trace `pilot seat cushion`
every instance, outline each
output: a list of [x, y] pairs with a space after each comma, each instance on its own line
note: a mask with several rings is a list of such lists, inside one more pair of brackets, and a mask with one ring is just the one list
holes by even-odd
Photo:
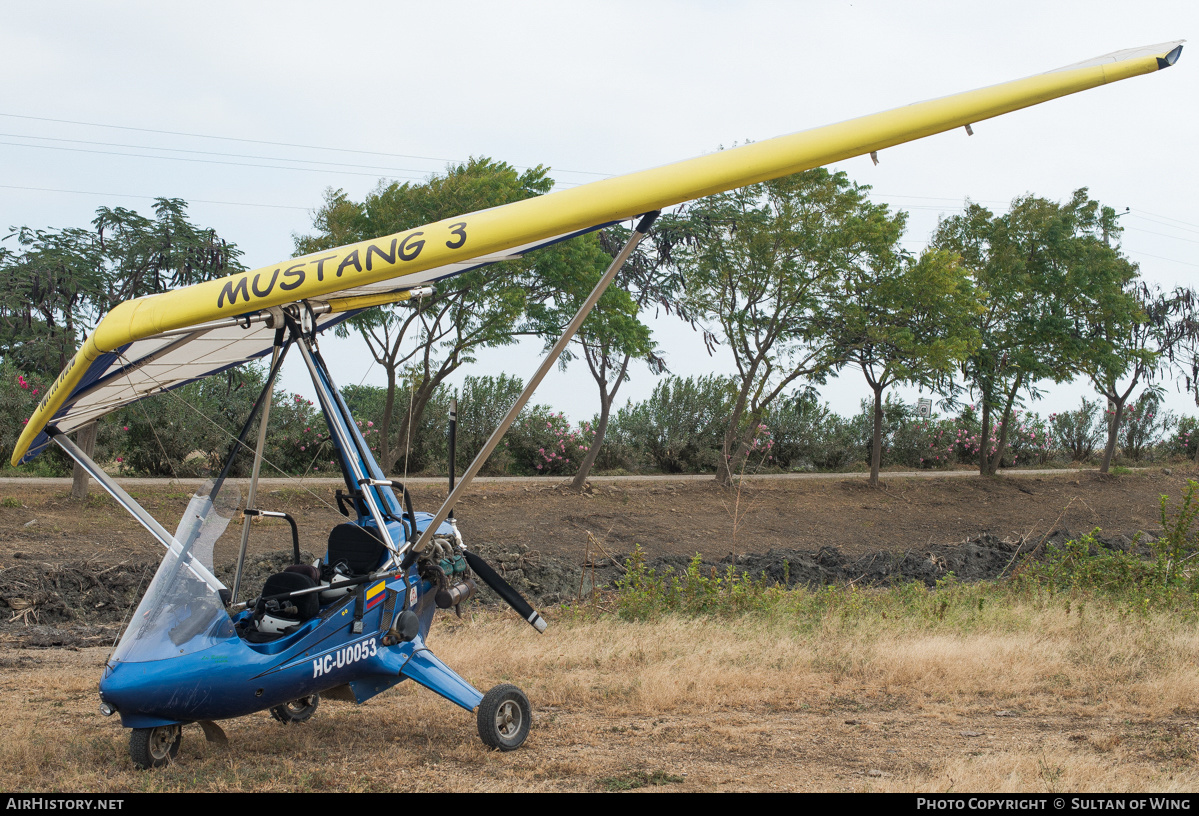
[[[278, 601], [279, 609], [268, 612], [274, 617], [299, 622], [306, 621], [319, 613], [319, 593], [313, 592]], [[268, 578], [263, 588], [262, 598], [317, 587], [318, 583], [310, 576], [301, 572], [286, 571], [275, 574]], [[290, 614], [283, 610], [287, 606], [295, 606], [296, 614]]]
[[344, 523], [336, 526], [330, 533], [328, 546], [327, 563], [330, 572], [340, 563], [344, 563], [352, 575], [366, 575], [378, 568], [383, 562], [387, 554], [386, 547], [373, 532], [354, 523]]

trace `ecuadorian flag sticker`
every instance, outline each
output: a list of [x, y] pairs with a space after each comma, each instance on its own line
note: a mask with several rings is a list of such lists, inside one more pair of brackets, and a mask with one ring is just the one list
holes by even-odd
[[385, 581], [381, 581], [367, 589], [366, 595], [366, 609], [369, 611], [386, 597], [385, 588]]

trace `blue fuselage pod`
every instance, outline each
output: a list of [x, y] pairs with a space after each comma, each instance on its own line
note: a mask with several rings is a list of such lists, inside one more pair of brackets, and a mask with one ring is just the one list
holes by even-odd
[[[225, 719], [264, 710], [311, 694], [346, 686], [359, 703], [409, 677], [468, 710], [476, 706], [483, 695], [434, 657], [424, 644], [435, 609], [430, 585], [416, 576], [414, 569], [409, 572], [407, 591], [401, 578], [365, 583], [358, 591], [323, 608], [319, 615], [301, 624], [297, 630], [267, 643], [252, 643], [238, 636], [232, 624], [251, 613], [244, 612], [232, 621], [222, 611], [206, 636], [211, 646], [151, 660], [110, 661], [100, 684], [101, 699], [119, 711], [125, 727], [140, 728], [183, 722]], [[420, 624], [418, 637], [409, 642], [386, 647], [383, 642], [396, 612], [406, 607], [416, 610]], [[418, 514], [418, 526], [429, 524], [427, 514]]]

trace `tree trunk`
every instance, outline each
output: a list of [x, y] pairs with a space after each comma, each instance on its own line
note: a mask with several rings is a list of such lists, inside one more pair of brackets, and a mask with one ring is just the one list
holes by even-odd
[[874, 415], [872, 443], [871, 468], [869, 482], [872, 487], [877, 487], [879, 482], [879, 473], [881, 465], [881, 452], [883, 413], [882, 402], [882, 386], [873, 387], [874, 393]]
[[609, 420], [611, 406], [614, 399], [615, 389], [611, 395], [601, 395], [601, 409], [599, 418], [589, 450], [580, 465], [578, 471], [571, 484], [571, 489], [575, 491], [582, 491], [587, 483], [587, 478], [603, 442]]
[[380, 455], [379, 460], [380, 466], [385, 475], [392, 473], [396, 457], [391, 442], [391, 424], [394, 412], [396, 385], [395, 369], [389, 365], [386, 369], [388, 377], [384, 411], [380, 421]]
[[1005, 451], [1012, 408], [1023, 378], [1023, 371], [1017, 375], [1007, 399], [1000, 422], [1000, 432], [994, 457], [988, 457], [985, 453], [986, 448], [984, 441], [983, 460], [986, 464], [982, 475], [994, 476], [1001, 462]]
[[1118, 433], [1125, 401], [1123, 400], [1114, 400], [1109, 397], [1109, 401], [1115, 405], [1115, 410], [1112, 420], [1109, 424], [1109, 430], [1107, 443], [1101, 464], [1100, 472], [1105, 474], [1109, 472], [1109, 467], [1114, 455], [1118, 437]]
[[716, 479], [722, 486], [729, 487], [733, 486], [734, 474], [743, 473], [748, 460], [752, 438], [754, 433], [753, 428], [761, 421], [753, 418], [753, 412], [739, 411], [737, 425], [740, 425], [740, 420], [748, 415], [750, 419], [744, 431], [737, 432], [736, 426], [730, 426], [732, 430], [726, 431], [721, 460], [718, 464], [716, 474]]
[[[97, 434], [97, 424], [93, 421], [80, 428], [76, 435], [76, 443], [89, 457], [93, 456]], [[73, 469], [72, 498], [79, 500], [86, 499], [90, 482], [88, 474], [79, 463], [75, 463]]]
[[980, 420], [979, 454], [979, 475], [984, 476], [988, 475], [988, 459], [987, 450], [990, 434], [990, 419], [991, 413], [989, 392], [983, 391], [983, 408]]
[[743, 434], [738, 433], [738, 427], [744, 414], [748, 397], [747, 389], [744, 385], [733, 407], [724, 435], [721, 458], [717, 465], [715, 478], [717, 482], [726, 487], [731, 487], [733, 482], [732, 475], [740, 466], [744, 460], [745, 450], [741, 443]]
[[441, 382], [440, 379], [436, 382], [425, 380], [417, 389], [411, 401], [410, 410], [406, 407], [403, 414], [403, 425], [400, 429], [399, 436], [399, 443], [396, 448], [397, 464], [400, 457], [406, 457], [410, 452], [411, 439], [410, 434], [415, 435], [415, 429], [419, 428], [423, 420], [423, 414]]

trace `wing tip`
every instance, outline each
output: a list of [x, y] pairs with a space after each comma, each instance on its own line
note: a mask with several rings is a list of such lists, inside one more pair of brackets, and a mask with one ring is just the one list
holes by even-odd
[[1171, 66], [1175, 64], [1180, 56], [1183, 46], [1181, 42], [1177, 45], [1165, 55], [1157, 57], [1158, 69], [1160, 70]]

